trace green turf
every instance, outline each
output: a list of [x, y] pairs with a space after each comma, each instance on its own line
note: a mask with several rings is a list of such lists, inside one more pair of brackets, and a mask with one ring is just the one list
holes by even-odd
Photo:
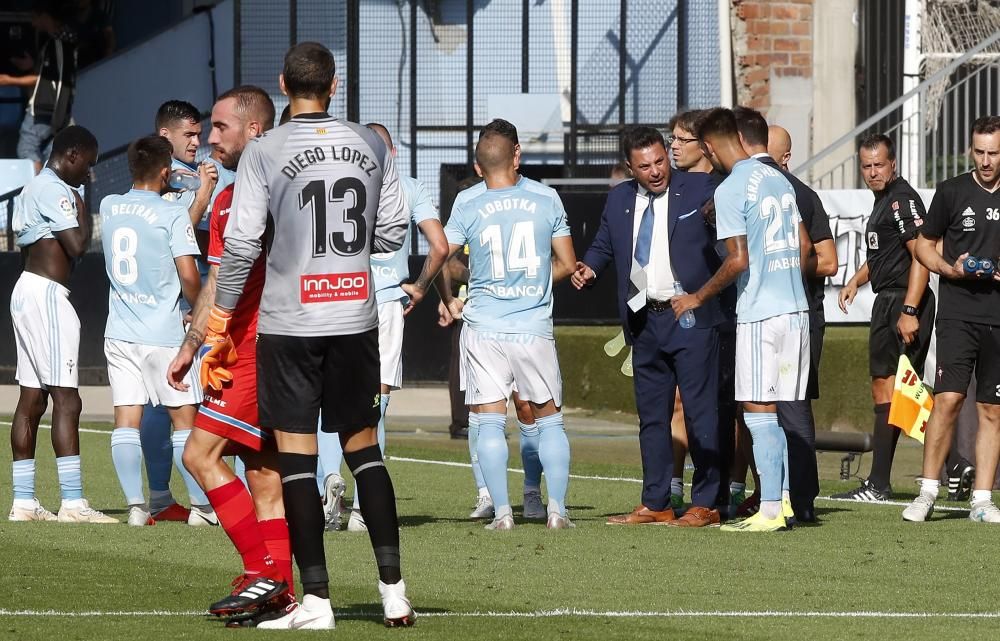
[[[997, 622], [961, 618], [916, 620], [879, 618], [585, 617], [508, 618], [463, 616], [479, 612], [531, 612], [569, 608], [598, 611], [760, 611], [805, 612], [863, 611], [951, 613], [996, 611], [1000, 592], [994, 569], [996, 533], [990, 526], [971, 524], [963, 513], [949, 514], [923, 526], [900, 522], [900, 508], [819, 503], [822, 525], [774, 535], [725, 534], [716, 529], [691, 531], [652, 526], [615, 528], [603, 525], [606, 515], [628, 509], [638, 501], [639, 485], [620, 481], [572, 480], [568, 501], [577, 529], [550, 533], [538, 524], [523, 524], [511, 533], [491, 533], [465, 519], [474, 495], [469, 469], [398, 461], [388, 463], [397, 491], [407, 589], [418, 611], [426, 614], [411, 631], [387, 631], [380, 626], [375, 570], [367, 537], [344, 532], [326, 534], [339, 636], [352, 639], [387, 638], [399, 635], [415, 639], [543, 638], [550, 639], [885, 639], [988, 638]], [[0, 616], [0, 639], [24, 640], [119, 639], [224, 639], [242, 633], [221, 629], [219, 623], [194, 614], [222, 594], [237, 569], [237, 558], [223, 532], [170, 523], [141, 528], [0, 522], [0, 581], [4, 586], [0, 610], [56, 611], [59, 617]], [[633, 439], [574, 438], [574, 473], [638, 478], [637, 450]], [[112, 470], [107, 434], [81, 434], [86, 492], [94, 505], [120, 517], [121, 496]], [[435, 435], [390, 434], [390, 455], [461, 462], [468, 457], [463, 444]], [[44, 443], [38, 450], [39, 497], [51, 510], [59, 504], [51, 449]], [[851, 486], [835, 480], [836, 457], [823, 455], [824, 493]], [[71, 612], [166, 611], [173, 615], [72, 617]], [[914, 470], [919, 449], [903, 446], [896, 469]], [[11, 504], [9, 468], [0, 477], [0, 508]], [[511, 474], [515, 513], [519, 513], [520, 475]], [[915, 488], [901, 475], [894, 480], [898, 489]], [[5, 437], [0, 458], [10, 460]]]

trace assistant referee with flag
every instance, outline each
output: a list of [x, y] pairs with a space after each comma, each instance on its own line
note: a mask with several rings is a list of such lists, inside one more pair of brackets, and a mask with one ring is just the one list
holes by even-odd
[[859, 155], [862, 177], [875, 196], [875, 203], [865, 231], [866, 261], [842, 289], [839, 298], [839, 306], [845, 313], [862, 285], [869, 281], [876, 295], [871, 314], [869, 349], [870, 370], [874, 408], [873, 460], [869, 477], [856, 489], [833, 497], [868, 502], [891, 500], [890, 472], [900, 430], [888, 423], [895, 376], [900, 355], [905, 354], [918, 373], [922, 374], [932, 332], [935, 311], [934, 296], [928, 286], [929, 271], [915, 259], [916, 238], [927, 214], [918, 193], [902, 178], [897, 176], [894, 142], [886, 136], [879, 134], [867, 137], [861, 143]]

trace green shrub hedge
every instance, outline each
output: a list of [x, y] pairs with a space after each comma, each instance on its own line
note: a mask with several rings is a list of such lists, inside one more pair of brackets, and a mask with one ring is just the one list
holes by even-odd
[[[617, 327], [596, 327], [558, 326], [555, 332], [564, 386], [564, 402], [568, 406], [594, 410], [606, 410], [635, 413], [632, 379], [621, 373], [620, 368], [628, 353], [627, 347], [614, 357], [607, 357], [603, 345], [619, 333]], [[868, 368], [868, 327], [827, 326], [821, 365], [821, 398], [813, 403], [818, 430], [871, 430], [872, 406]]]

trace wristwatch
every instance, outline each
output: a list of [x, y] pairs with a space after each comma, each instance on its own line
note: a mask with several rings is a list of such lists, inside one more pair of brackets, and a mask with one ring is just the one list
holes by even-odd
[[918, 308], [913, 306], [904, 304], [902, 308], [902, 314], [910, 315], [916, 317], [919, 313]]

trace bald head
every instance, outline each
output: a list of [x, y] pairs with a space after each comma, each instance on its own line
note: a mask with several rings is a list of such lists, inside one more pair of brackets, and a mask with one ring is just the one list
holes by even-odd
[[390, 150], [394, 150], [394, 145], [390, 134], [387, 128], [383, 124], [373, 122], [367, 124], [366, 127], [370, 129], [380, 136]]
[[768, 128], [768, 133], [767, 152], [783, 169], [788, 170], [788, 162], [790, 161], [792, 144], [790, 136], [787, 130], [780, 126], [771, 124]]
[[515, 145], [509, 138], [494, 132], [486, 131], [480, 138], [476, 147], [476, 163], [484, 176], [497, 175], [507, 171], [513, 171], [515, 159]]

